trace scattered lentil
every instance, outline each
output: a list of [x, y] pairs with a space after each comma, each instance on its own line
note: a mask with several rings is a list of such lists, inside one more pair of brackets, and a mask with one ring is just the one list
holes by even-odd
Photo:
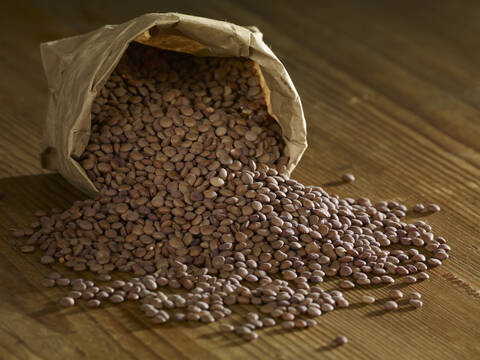
[[398, 304], [394, 301], [389, 300], [384, 303], [383, 308], [388, 311], [396, 310], [398, 308]]
[[441, 207], [436, 204], [428, 204], [426, 208], [428, 210], [426, 211], [433, 212], [438, 212], [442, 209], [439, 208]]
[[295, 327], [295, 323], [292, 321], [283, 321], [281, 325], [282, 325], [282, 328], [287, 329], [293, 329]]
[[276, 321], [272, 318], [268, 318], [268, 317], [261, 320], [263, 321], [263, 325], [266, 327], [271, 327], [276, 325]]
[[50, 273], [47, 277], [47, 278], [55, 280], [59, 279], [63, 276], [59, 273], [57, 272], [54, 272]]
[[248, 341], [252, 341], [258, 339], [258, 333], [254, 332], [250, 332], [245, 334], [244, 333], [243, 338]]
[[305, 320], [301, 319], [296, 319], [298, 320], [295, 320], [294, 324], [296, 328], [302, 329], [307, 327], [307, 322]]
[[46, 278], [42, 280], [42, 286], [47, 287], [54, 287], [56, 283], [56, 281], [52, 279]]
[[342, 335], [334, 339], [334, 344], [337, 346], [341, 346], [347, 343], [348, 343], [348, 338], [346, 336]]
[[417, 299], [417, 300], [422, 298], [422, 295], [418, 292], [411, 292], [410, 294], [409, 292], [408, 298], [411, 299]]
[[72, 297], [65, 297], [60, 300], [60, 305], [63, 307], [69, 307], [74, 306], [75, 302], [75, 299]]
[[66, 278], [60, 278], [56, 280], [56, 285], [61, 286], [66, 286], [70, 285], [70, 279]]
[[412, 210], [415, 212], [420, 213], [424, 211], [425, 210], [425, 206], [423, 204], [419, 203], [414, 206]]
[[375, 301], [375, 297], [367, 295], [363, 295], [362, 298], [362, 302], [366, 304], [373, 304]]
[[354, 175], [349, 173], [346, 173], [341, 176], [343, 177], [341, 177], [344, 182], [351, 182], [355, 181], [355, 177]]
[[403, 281], [408, 284], [412, 284], [416, 282], [417, 280], [418, 279], [414, 276], [410, 275], [403, 277]]
[[394, 289], [396, 290], [391, 290], [389, 293], [389, 298], [393, 300], [397, 300], [403, 298], [403, 294], [400, 290]]
[[343, 289], [350, 289], [355, 287], [355, 285], [352, 281], [348, 280], [345, 280], [341, 281], [341, 282], [339, 286]]
[[[78, 279], [71, 281], [72, 292], [60, 301], [61, 306], [73, 306], [76, 299], [86, 299], [88, 306], [100, 306], [102, 299], [119, 304], [127, 299], [138, 301], [145, 315], [158, 325], [171, 320], [167, 310], [182, 309], [171, 318], [178, 320], [213, 322], [231, 314], [230, 306], [238, 303], [256, 305], [261, 313], [270, 316], [260, 321], [257, 313], [247, 314], [248, 323], [234, 329], [249, 341], [259, 337], [253, 330], [280, 322], [284, 329], [315, 327], [316, 320], [297, 318], [302, 315], [313, 317], [350, 305], [339, 290], [328, 292], [311, 284], [323, 283], [325, 277], [342, 276], [341, 288], [396, 282], [391, 275], [405, 276], [403, 281], [410, 282], [428, 278], [427, 267], [440, 266], [450, 249], [443, 238], [435, 237], [425, 222], [404, 223], [406, 206], [392, 201], [373, 204], [368, 198], [351, 199], [329, 194], [318, 186], [305, 186], [286, 175], [287, 158], [281, 156], [284, 146], [278, 125], [268, 113], [258, 76], [251, 62], [241, 59], [198, 58], [132, 45], [95, 100], [92, 109], [91, 138], [79, 162], [99, 192], [98, 199], [77, 201], [67, 211], [37, 212], [40, 218], [31, 228], [14, 230], [14, 237], [30, 237], [20, 251], [32, 253], [37, 245], [44, 253], [40, 260], [44, 265], [58, 262], [75, 271], [90, 271], [97, 274], [97, 282], [111, 282], [111, 273], [121, 271], [135, 274], [127, 281], [115, 280], [108, 286], [97, 287], [93, 281]], [[51, 274], [44, 283], [68, 286], [69, 279]], [[160, 288], [186, 289], [186, 293], [166, 295]], [[416, 247], [405, 251], [389, 249], [390, 244]], [[397, 302], [386, 301], [385, 310], [397, 309]], [[233, 325], [221, 324], [221, 331], [233, 331]], [[363, 296], [362, 302], [373, 304], [375, 297]], [[335, 340], [339, 345], [348, 342], [343, 335]], [[354, 181], [354, 175], [344, 174], [343, 181]], [[427, 211], [439, 211], [438, 205], [430, 204]], [[423, 212], [424, 206], [418, 203], [413, 211]], [[428, 257], [417, 252], [422, 247], [430, 253]]]
[[234, 331], [235, 327], [233, 325], [225, 323], [220, 324], [220, 327], [219, 327], [222, 332], [230, 332]]
[[423, 306], [423, 302], [421, 300], [417, 299], [410, 299], [409, 302], [410, 305], [416, 308], [419, 308]]
[[101, 305], [101, 301], [97, 299], [92, 299], [88, 301], [87, 304], [88, 307], [99, 307]]
[[429, 274], [425, 272], [421, 272], [417, 274], [417, 280], [426, 280], [430, 278]]
[[124, 297], [123, 296], [118, 294], [113, 294], [115, 295], [110, 296], [110, 301], [113, 303], [120, 303], [124, 301]]

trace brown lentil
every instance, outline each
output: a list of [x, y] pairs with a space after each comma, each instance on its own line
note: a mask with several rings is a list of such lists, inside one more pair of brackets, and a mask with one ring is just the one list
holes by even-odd
[[423, 302], [421, 300], [417, 299], [410, 299], [409, 302], [410, 305], [416, 308], [419, 308], [423, 306]]
[[399, 290], [398, 290], [394, 289], [396, 290], [391, 290], [389, 293], [389, 298], [393, 300], [397, 300], [403, 298], [403, 293]]
[[355, 181], [355, 177], [354, 175], [349, 173], [346, 173], [341, 176], [343, 177], [341, 177], [344, 182], [351, 182]]
[[418, 292], [411, 292], [410, 294], [409, 292], [408, 298], [411, 299], [417, 299], [417, 300], [422, 298], [422, 295]]
[[56, 285], [61, 286], [66, 286], [70, 285], [70, 279], [66, 278], [60, 278], [56, 280]]
[[46, 278], [42, 280], [42, 286], [47, 287], [54, 287], [56, 285], [56, 281], [52, 279]]
[[421, 204], [417, 204], [411, 209], [415, 212], [420, 213], [424, 211], [425, 210], [425, 206], [424, 205], [420, 203]]
[[65, 297], [60, 300], [60, 305], [63, 307], [69, 307], [74, 306], [75, 302], [75, 299], [72, 297]]
[[389, 300], [384, 303], [383, 308], [388, 311], [396, 310], [398, 308], [398, 304], [394, 301]]
[[302, 329], [307, 327], [307, 322], [305, 320], [301, 319], [296, 319], [298, 320], [295, 320], [294, 324], [296, 328], [298, 328]]
[[433, 212], [438, 212], [442, 209], [439, 208], [441, 207], [436, 204], [428, 204], [426, 208], [428, 210], [426, 211]]
[[99, 307], [101, 305], [101, 301], [97, 299], [92, 299], [88, 301], [87, 304], [88, 307]]
[[375, 298], [373, 296], [363, 295], [361, 300], [362, 300], [363, 303], [368, 304], [373, 304], [375, 302]]
[[222, 332], [230, 332], [234, 331], [235, 327], [233, 325], [225, 323], [220, 324], [220, 327], [219, 327]]
[[262, 321], [264, 326], [267, 327], [271, 327], [276, 325], [276, 321], [272, 318], [263, 318]]
[[293, 329], [295, 327], [295, 323], [292, 321], [283, 321], [281, 325], [283, 327], [281, 328], [288, 329]]
[[258, 333], [254, 332], [250, 332], [245, 334], [244, 333], [243, 338], [248, 341], [252, 341], [258, 339]]
[[417, 274], [417, 280], [426, 280], [430, 278], [429, 274], [425, 272], [421, 272]]
[[414, 276], [410, 275], [403, 277], [403, 281], [408, 284], [412, 284], [416, 282], [417, 280], [418, 279]]
[[116, 294], [113, 294], [115, 295], [110, 296], [110, 301], [113, 303], [120, 303], [124, 301], [124, 297], [120, 295]]
[[347, 337], [342, 335], [343, 336], [340, 336], [334, 339], [334, 344], [337, 346], [341, 346], [347, 343], [348, 342], [348, 338]]
[[59, 279], [63, 276], [59, 273], [57, 272], [54, 272], [50, 273], [47, 277], [47, 278], [55, 280]]

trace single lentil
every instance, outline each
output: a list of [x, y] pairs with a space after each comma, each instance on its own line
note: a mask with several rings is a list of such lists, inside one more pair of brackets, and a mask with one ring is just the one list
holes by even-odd
[[393, 300], [397, 300], [403, 298], [403, 294], [400, 290], [394, 289], [396, 290], [391, 290], [389, 293], [389, 298]]
[[418, 300], [422, 298], [422, 295], [418, 292], [412, 292], [408, 294], [408, 298], [411, 299], [416, 299]]
[[63, 297], [60, 301], [60, 305], [63, 307], [70, 307], [74, 306], [75, 302], [75, 299], [72, 297]]
[[47, 287], [54, 287], [56, 285], [56, 281], [52, 279], [46, 278], [42, 280], [42, 286]]
[[416, 308], [419, 308], [423, 306], [423, 302], [421, 300], [417, 299], [410, 299], [409, 302], [410, 305]]
[[363, 303], [368, 304], [373, 304], [375, 301], [375, 297], [367, 295], [363, 295], [361, 299]]
[[398, 304], [394, 301], [389, 300], [384, 303], [383, 308], [388, 311], [396, 310], [398, 308]]
[[225, 323], [220, 324], [220, 327], [219, 327], [222, 332], [230, 332], [234, 331], [235, 327], [233, 325]]
[[346, 336], [342, 335], [334, 339], [334, 341], [333, 341], [336, 346], [341, 346], [347, 343], [348, 343], [348, 338]]
[[414, 206], [412, 210], [415, 212], [420, 213], [424, 211], [425, 210], [425, 206], [423, 204], [419, 203]]
[[439, 208], [441, 207], [436, 204], [428, 204], [426, 208], [428, 210], [426, 211], [433, 212], [438, 212], [442, 209]]
[[355, 177], [354, 175], [349, 173], [346, 173], [341, 176], [343, 177], [341, 177], [344, 182], [351, 182], [355, 181]]

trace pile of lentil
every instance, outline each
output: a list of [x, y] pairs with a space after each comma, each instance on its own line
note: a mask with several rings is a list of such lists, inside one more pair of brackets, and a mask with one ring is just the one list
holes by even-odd
[[[406, 215], [407, 207], [394, 201], [373, 203], [368, 199], [339, 198], [316, 186], [306, 186], [290, 178], [285, 171], [288, 159], [281, 156], [284, 148], [279, 127], [268, 113], [257, 70], [251, 61], [239, 58], [196, 57], [132, 44], [93, 103], [91, 138], [79, 162], [99, 192], [98, 198], [76, 202], [67, 211], [37, 212], [39, 219], [28, 228], [14, 231], [16, 237], [29, 237], [20, 249], [27, 253], [39, 248], [43, 253], [40, 260], [44, 264], [60, 263], [76, 271], [89, 271], [97, 274], [97, 280], [69, 279], [56, 272], [44, 279], [43, 286], [71, 286], [71, 292], [59, 302], [70, 307], [83, 298], [91, 308], [106, 302], [138, 301], [143, 312], [157, 324], [171, 320], [214, 322], [231, 314], [231, 306], [238, 303], [256, 305], [262, 317], [253, 311], [239, 327], [222, 322], [221, 331], [235, 331], [249, 341], [258, 338], [256, 329], [275, 325], [279, 320], [285, 329], [316, 326], [314, 318], [340, 307], [350, 306], [340, 290], [326, 291], [317, 285], [327, 277], [340, 276], [340, 288], [394, 283], [399, 275], [408, 283], [428, 279], [427, 268], [437, 266], [448, 257], [449, 248], [444, 239], [433, 234], [429, 225], [420, 220], [410, 224], [400, 220]], [[128, 280], [112, 280], [111, 274], [117, 271], [134, 273]], [[394, 293], [384, 308], [392, 311], [403, 294]], [[411, 298], [411, 306], [421, 307], [420, 294]], [[364, 303], [374, 304], [376, 298], [364, 296]], [[425, 206], [417, 204], [414, 211], [425, 211]], [[427, 209], [438, 212], [438, 206], [432, 204]], [[188, 291], [170, 294], [179, 287]], [[337, 343], [342, 345], [347, 340], [340, 337]]]

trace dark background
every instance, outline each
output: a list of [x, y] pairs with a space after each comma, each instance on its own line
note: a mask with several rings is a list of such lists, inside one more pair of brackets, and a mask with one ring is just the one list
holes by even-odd
[[[480, 162], [475, 152], [480, 150], [480, 123], [479, 119], [480, 99], [480, 48], [477, 43], [480, 32], [480, 3], [476, 1], [425, 0], [419, 1], [361, 1], [357, 0], [287, 1], [182, 0], [168, 1], [155, 0], [121, 1], [70, 1], [8, 0], [3, 2], [0, 17], [0, 57], [4, 69], [11, 70], [11, 74], [4, 74], [0, 87], [0, 102], [11, 103], [6, 96], [11, 92], [12, 83], [21, 81], [30, 82], [32, 76], [41, 85], [42, 69], [39, 60], [38, 43], [83, 33], [104, 25], [122, 22], [144, 13], [174, 11], [226, 20], [242, 25], [256, 25], [264, 32], [266, 41], [285, 64], [305, 104], [306, 115], [310, 122], [320, 120], [327, 111], [333, 111], [331, 97], [335, 97], [332, 81], [339, 90], [351, 88], [352, 81], [365, 88], [355, 96], [372, 102], [377, 93], [408, 112], [416, 114], [426, 123], [422, 126], [410, 118], [413, 127], [426, 136], [431, 136], [427, 126], [432, 126], [446, 136], [467, 146], [458, 148], [455, 144], [441, 144], [461, 158], [478, 166]], [[17, 68], [28, 68], [21, 79], [10, 77]], [[44, 108], [44, 99], [34, 107]], [[345, 105], [336, 103], [337, 108]]]

